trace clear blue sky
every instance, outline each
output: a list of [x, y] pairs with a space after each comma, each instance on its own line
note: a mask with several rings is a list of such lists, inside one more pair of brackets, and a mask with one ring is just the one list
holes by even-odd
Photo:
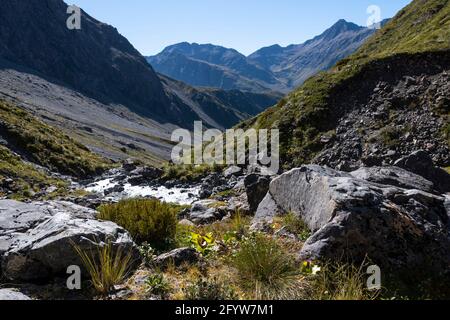
[[158, 53], [166, 46], [183, 41], [202, 43], [211, 43], [235, 49], [247, 55], [262, 47], [274, 44], [286, 45], [301, 43], [321, 33], [339, 19], [345, 19], [365, 26], [369, 15], [366, 11], [370, 5], [380, 6], [382, 19], [391, 17], [412, 0], [245, 0], [71, 0], [65, 0], [70, 4], [76, 4], [97, 19], [117, 27], [120, 33], [126, 37], [143, 55], [152, 55]]

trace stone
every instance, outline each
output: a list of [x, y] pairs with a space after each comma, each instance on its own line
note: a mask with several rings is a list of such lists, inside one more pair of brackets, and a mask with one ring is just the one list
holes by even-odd
[[434, 184], [422, 177], [413, 173], [407, 171], [398, 167], [364, 167], [350, 173], [354, 177], [359, 179], [381, 184], [395, 186], [400, 187], [406, 189], [419, 189], [430, 193], [434, 193]]
[[435, 166], [431, 157], [427, 152], [422, 150], [413, 153], [408, 156], [402, 158], [395, 162], [394, 165], [414, 173], [421, 176], [434, 183], [436, 189], [443, 193], [450, 192], [450, 175], [444, 170]]
[[18, 291], [14, 289], [0, 289], [0, 301], [23, 301], [32, 300], [31, 298]]
[[197, 225], [201, 225], [210, 224], [217, 221], [221, 220], [225, 217], [227, 213], [225, 208], [218, 207], [219, 202], [215, 200], [203, 200], [197, 202], [193, 204], [191, 210], [188, 214], [188, 220], [192, 222]]
[[243, 171], [244, 170], [240, 167], [236, 166], [231, 166], [225, 170], [223, 174], [225, 178], [229, 178], [233, 176], [238, 176], [242, 175]]
[[1, 268], [3, 276], [12, 281], [31, 281], [48, 279], [65, 273], [70, 265], [84, 265], [72, 246], [75, 244], [85, 251], [95, 251], [98, 246], [110, 242], [114, 250], [120, 249], [125, 252], [131, 252], [136, 263], [139, 259], [139, 253], [128, 232], [114, 223], [107, 221], [100, 221], [95, 218], [96, 211], [67, 202], [59, 201], [54, 201], [23, 203], [11, 200], [0, 200], [0, 248]]
[[197, 263], [200, 259], [200, 255], [195, 249], [191, 248], [180, 248], [174, 250], [167, 253], [162, 254], [156, 257], [153, 262], [155, 266], [164, 269], [173, 264], [176, 268], [187, 264], [193, 264]]
[[259, 205], [266, 195], [269, 189], [271, 179], [267, 176], [263, 176], [256, 174], [250, 174], [245, 177], [244, 182], [246, 192], [247, 196], [247, 199], [251, 212], [255, 212]]
[[[294, 169], [273, 180], [270, 185], [269, 194], [260, 206], [255, 216], [254, 223], [276, 215], [276, 206], [284, 212], [292, 212], [302, 218], [313, 233], [299, 254], [299, 260], [338, 260], [344, 257], [360, 263], [367, 258], [384, 268], [395, 271], [404, 269], [425, 268], [438, 272], [447, 269], [450, 262], [450, 228], [447, 198], [417, 189], [407, 189], [396, 186], [371, 182], [357, 178], [350, 174], [314, 165]], [[417, 179], [416, 175], [411, 175], [411, 179]], [[394, 179], [394, 185], [399, 182]], [[401, 177], [408, 180], [406, 176]]]

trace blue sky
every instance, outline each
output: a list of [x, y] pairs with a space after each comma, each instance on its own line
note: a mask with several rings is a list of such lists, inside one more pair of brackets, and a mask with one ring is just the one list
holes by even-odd
[[391, 17], [412, 0], [264, 0], [133, 0], [129, 1], [119, 0], [66, 0], [67, 3], [77, 5], [99, 20], [114, 25], [143, 55], [154, 55], [168, 45], [184, 41], [202, 43], [211, 43], [235, 49], [247, 55], [262, 47], [274, 44], [286, 45], [301, 43], [319, 34], [338, 20], [345, 19], [365, 26], [369, 15], [366, 9], [371, 5], [377, 5], [381, 10], [381, 19]]

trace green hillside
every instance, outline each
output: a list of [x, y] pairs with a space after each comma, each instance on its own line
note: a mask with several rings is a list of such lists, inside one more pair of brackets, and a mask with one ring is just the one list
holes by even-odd
[[[14, 151], [22, 155], [28, 160], [55, 172], [80, 178], [84, 178], [98, 174], [105, 170], [110, 165], [107, 161], [89, 151], [86, 147], [75, 141], [60, 131], [45, 124], [24, 110], [4, 101], [0, 101], [0, 136], [8, 142], [8, 146]], [[0, 160], [5, 166], [5, 162], [12, 163], [12, 167], [16, 166], [16, 157], [11, 157], [9, 152], [2, 150]]]
[[309, 79], [305, 84], [289, 95], [276, 106], [263, 113], [259, 116], [240, 125], [241, 127], [268, 128], [279, 128], [281, 139], [281, 157], [286, 167], [297, 165], [310, 161], [322, 148], [320, 140], [325, 133], [332, 135], [335, 127], [336, 116], [333, 106], [334, 99], [344, 91], [348, 94], [352, 90], [351, 83], [357, 81], [364, 81], [364, 72], [372, 63], [400, 55], [414, 55], [426, 52], [447, 51], [450, 47], [450, 0], [415, 0], [396, 15], [383, 29], [379, 31], [357, 52], [348, 58], [341, 61], [330, 71], [321, 73]]

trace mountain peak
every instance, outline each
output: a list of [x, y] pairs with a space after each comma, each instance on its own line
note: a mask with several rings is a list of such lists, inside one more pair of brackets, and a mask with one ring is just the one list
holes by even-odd
[[352, 31], [358, 31], [364, 29], [364, 27], [362, 27], [354, 23], [346, 21], [345, 19], [340, 19], [333, 25], [318, 37], [326, 39], [332, 39], [336, 37], [345, 32]]

